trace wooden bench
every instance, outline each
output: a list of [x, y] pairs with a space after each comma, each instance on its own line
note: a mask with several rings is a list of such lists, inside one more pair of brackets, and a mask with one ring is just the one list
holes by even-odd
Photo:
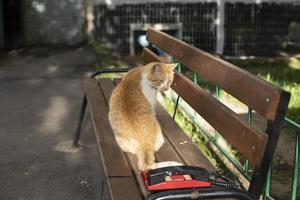
[[[209, 93], [176, 71], [172, 89], [208, 122], [255, 167], [248, 191], [254, 199], [258, 199], [264, 187], [269, 166], [272, 160], [280, 131], [289, 100], [290, 94], [227, 62], [191, 46], [162, 32], [149, 28], [147, 32], [147, 38], [150, 43], [163, 50], [185, 66], [194, 71], [204, 79], [218, 86], [235, 97], [254, 110], [268, 121], [267, 128], [264, 132], [250, 125], [231, 110], [216, 99]], [[135, 156], [121, 151], [114, 138], [108, 119], [108, 104], [110, 96], [114, 88], [120, 81], [119, 79], [97, 79], [93, 78], [96, 74], [109, 72], [111, 70], [101, 70], [88, 78], [84, 78], [84, 85], [85, 93], [79, 117], [74, 145], [78, 145], [78, 141], [86, 104], [88, 105], [94, 127], [101, 160], [107, 180], [110, 198], [116, 200], [128, 199], [132, 200], [143, 199], [147, 196], [147, 192], [144, 188], [137, 165]], [[172, 118], [159, 104], [157, 109], [157, 117], [161, 125], [165, 139], [165, 144], [155, 155], [156, 161], [175, 161], [190, 165], [203, 167], [214, 173], [215, 168], [183, 132]], [[148, 49], [144, 49], [143, 58], [145, 63], [162, 60]], [[127, 71], [121, 69], [116, 72]]]

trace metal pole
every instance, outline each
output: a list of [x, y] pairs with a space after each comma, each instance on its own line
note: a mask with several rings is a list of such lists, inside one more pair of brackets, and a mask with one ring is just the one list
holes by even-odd
[[[217, 85], [216, 87], [215, 96], [217, 100], [220, 100], [220, 89]], [[216, 143], [219, 144], [219, 140], [220, 136], [218, 132], [215, 130], [215, 137], [214, 138]]]
[[197, 75], [194, 71], [193, 73], [193, 81], [196, 85], [198, 82]]
[[220, 100], [220, 92], [221, 92], [219, 87], [217, 85], [216, 87], [216, 93], [215, 93], [217, 101], [218, 100]]
[[[78, 147], [79, 145], [79, 141], [82, 125], [82, 124], [84, 117], [87, 104], [87, 98], [85, 93], [84, 95], [81, 106], [80, 110], [79, 117], [75, 133], [74, 135], [75, 135], [73, 142], [73, 146]], [[101, 69], [97, 71], [96, 71], [90, 75], [89, 76], [90, 78], [94, 78], [98, 75], [104, 73], [121, 73], [126, 72], [130, 69], [126, 68], [108, 69], [103, 68], [105, 69]]]
[[296, 133], [295, 149], [294, 152], [294, 164], [292, 180], [291, 196], [291, 200], [296, 200], [297, 194], [297, 184], [298, 174], [299, 158], [299, 151], [300, 135], [300, 131], [299, 129]]
[[224, 50], [224, 27], [225, 9], [225, 5], [224, 0], [217, 0], [218, 9], [217, 14], [217, 18], [215, 24], [216, 22], [217, 34], [217, 40], [216, 49], [216, 53], [222, 55]]
[[179, 99], [180, 101], [180, 97], [178, 94], [176, 101], [175, 107], [174, 108], [174, 112], [172, 118], [175, 119], [177, 110], [178, 109]]
[[95, 42], [94, 41], [94, 33], [93, 35], [94, 27], [94, 10], [93, 0], [84, 0], [84, 15], [85, 19], [84, 24], [85, 33], [89, 43]]
[[[253, 113], [251, 108], [249, 107], [248, 106], [247, 120], [250, 125], [252, 123]], [[249, 166], [249, 162], [250, 161], [246, 160], [244, 166], [245, 173], [248, 174]]]
[[272, 169], [271, 165], [270, 165], [267, 176], [265, 191], [264, 196], [264, 200], [265, 200], [269, 199], [270, 195], [270, 187], [271, 177]]
[[75, 136], [73, 142], [73, 146], [78, 147], [79, 145], [80, 132], [81, 132], [82, 124], [84, 117], [85, 112], [87, 104], [87, 98], [85, 93], [84, 95], [81, 106], [80, 110], [79, 117], [76, 130], [75, 132]]
[[[175, 119], [177, 110], [178, 109], [179, 99], [180, 101], [180, 97], [178, 94], [176, 101], [175, 107], [174, 108], [174, 112], [172, 118]], [[182, 73], [182, 65], [180, 62], [179, 65], [177, 67], [177, 71], [180, 73]], [[175, 62], [176, 61], [173, 57], [173, 61]]]

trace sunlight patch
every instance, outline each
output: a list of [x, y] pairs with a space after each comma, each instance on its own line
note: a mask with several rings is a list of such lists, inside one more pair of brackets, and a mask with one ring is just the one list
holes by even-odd
[[32, 7], [36, 9], [35, 10], [39, 12], [40, 13], [41, 13], [45, 12], [45, 8], [46, 9], [44, 4], [36, 1], [33, 1], [32, 3]]
[[73, 140], [66, 140], [68, 141], [63, 141], [55, 145], [53, 148], [54, 151], [62, 152], [67, 153], [75, 153], [79, 151], [83, 147], [79, 146], [77, 147], [73, 146]]
[[300, 59], [294, 58], [296, 57], [291, 57], [289, 60], [289, 66], [292, 68], [296, 69], [300, 69]]
[[44, 134], [56, 134], [60, 132], [58, 131], [61, 131], [64, 124], [64, 120], [67, 116], [70, 110], [69, 104], [65, 97], [61, 96], [56, 96], [58, 97], [54, 97], [50, 98], [50, 104], [48, 108], [42, 113], [42, 120], [43, 118], [40, 128], [38, 130]]
[[54, 72], [58, 71], [59, 67], [59, 65], [55, 65], [49, 64], [47, 68], [47, 72], [50, 73], [56, 73]]

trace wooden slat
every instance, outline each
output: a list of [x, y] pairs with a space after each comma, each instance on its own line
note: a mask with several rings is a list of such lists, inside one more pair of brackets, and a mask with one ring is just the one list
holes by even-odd
[[157, 106], [157, 117], [166, 136], [176, 150], [177, 152], [187, 165], [196, 166], [205, 168], [211, 172], [215, 172], [215, 168], [212, 165], [196, 146], [192, 143], [191, 139], [188, 138], [186, 134], [182, 131], [178, 125], [172, 118], [162, 107], [163, 106]]
[[143, 199], [140, 193], [139, 194], [139, 189], [133, 177], [129, 178], [109, 178], [108, 181], [108, 186], [111, 199], [112, 200], [141, 200]]
[[238, 115], [216, 99], [210, 94], [195, 84], [183, 75], [175, 72], [174, 83], [171, 87], [196, 111], [221, 134], [225, 139], [242, 153], [251, 163], [255, 165], [259, 165], [264, 151], [268, 136], [259, 130], [251, 126], [247, 123], [240, 119]]
[[[106, 79], [102, 78], [98, 80], [100, 86], [104, 96], [106, 104], [104, 105], [108, 107], [108, 103], [110, 99], [111, 95], [112, 92], [115, 87], [115, 86], [111, 79]], [[128, 161], [129, 161], [131, 169], [133, 170], [135, 174], [138, 174], [139, 172], [137, 164], [136, 159], [133, 158], [131, 154], [127, 153], [125, 153]], [[119, 146], [117, 147], [122, 151]]]
[[[171, 144], [169, 140], [165, 136], [167, 133], [168, 132], [172, 130], [170, 130], [162, 129], [163, 135], [164, 133], [164, 139], [165, 143], [163, 145], [159, 150], [159, 151], [155, 153], [155, 157], [157, 161], [157, 162], [172, 161], [173, 161], [185, 164], [185, 162], [179, 157], [177, 153], [174, 149], [174, 148]], [[164, 123], [166, 122], [162, 122], [160, 124]]]
[[96, 80], [87, 77], [84, 81], [85, 90], [92, 119], [94, 124], [93, 123], [96, 133], [96, 138], [100, 148], [104, 150], [100, 152], [102, 154], [103, 160], [105, 164], [104, 169], [108, 177], [109, 176], [130, 176], [131, 174], [129, 167], [123, 153], [119, 148], [114, 138], [108, 119], [108, 109], [104, 98], [101, 93], [100, 89]]
[[101, 93], [100, 89], [96, 80], [91, 78], [84, 78], [84, 86], [90, 112], [95, 132], [98, 147], [105, 175], [108, 179], [109, 191], [110, 191], [111, 199], [116, 200], [131, 200], [133, 199], [138, 200], [143, 199], [138, 191], [139, 189], [136, 184], [130, 168], [128, 164], [124, 154], [120, 149], [117, 144], [115, 140], [111, 129], [109, 123], [107, 113], [108, 115], [108, 109], [105, 103], [105, 100]]
[[[199, 87], [196, 87], [194, 84], [182, 75], [176, 73], [176, 74], [172, 88], [183, 98], [182, 94], [185, 94], [187, 103], [191, 105], [191, 101], [200, 106], [201, 110], [204, 114], [196, 110], [199, 114], [203, 117], [215, 128], [219, 131], [221, 135], [225, 138], [238, 149], [249, 159], [251, 163], [257, 165], [259, 164], [263, 154], [267, 139], [266, 135], [260, 131], [256, 129], [252, 130], [252, 128], [246, 123], [239, 119], [239, 117], [224, 105]], [[150, 53], [148, 50], [144, 51], [143, 56], [149, 59], [147, 61], [153, 62], [160, 61], [159, 57]], [[194, 88], [198, 88], [201, 96], [198, 96], [188, 88], [193, 87], [193, 91], [198, 90]], [[202, 97], [203, 95], [207, 100], [205, 105], [195, 99], [199, 99], [205, 101]], [[185, 83], [187, 80], [188, 84], [183, 85], [179, 82], [180, 90], [178, 90], [178, 81]], [[217, 106], [219, 110], [218, 113], [212, 106]], [[177, 77], [184, 77], [184, 81]], [[256, 137], [260, 139], [259, 141], [256, 141]], [[190, 94], [197, 97], [192, 97], [188, 94]], [[254, 152], [252, 149], [254, 145], [255, 147]], [[253, 131], [254, 135], [251, 136]], [[211, 107], [210, 103], [213, 103]], [[231, 124], [232, 121], [235, 124]], [[245, 134], [242, 134], [244, 130]], [[244, 145], [245, 142], [248, 145]], [[176, 84], [177, 86], [177, 92], [176, 89]], [[223, 118], [227, 117], [228, 119]], [[234, 128], [238, 127], [238, 129]]]
[[[182, 162], [188, 165], [197, 166], [205, 168], [214, 173], [215, 169], [212, 165], [196, 146], [192, 142], [180, 128], [178, 125], [162, 107], [161, 105], [156, 105], [156, 113], [162, 129], [165, 136], [165, 143], [161, 149], [156, 153], [156, 157], [158, 162], [167, 161], [173, 161]], [[174, 148], [178, 155], [174, 156]], [[120, 82], [120, 80], [116, 80], [116, 83]], [[149, 61], [152, 62], [154, 61]]]
[[188, 67], [200, 75], [202, 79], [209, 81], [217, 85], [256, 111], [267, 119], [272, 120], [274, 119], [279, 100], [281, 89], [280, 89], [261, 79], [223, 60], [216, 58], [209, 54], [196, 48], [191, 46], [186, 43], [159, 31], [154, 30], [153, 28], [149, 28], [147, 32], [147, 37], [148, 41], [177, 59], [181, 63]]
[[163, 62], [162, 59], [158, 58], [160, 57], [158, 56], [149, 49], [147, 48], [145, 48], [144, 47], [142, 57], [145, 65], [146, 64], [152, 62]]
[[[146, 198], [149, 193], [145, 188], [143, 179], [141, 176], [140, 171], [138, 167], [137, 160], [136, 156], [130, 153], [125, 153], [125, 154], [133, 172], [135, 176], [135, 178], [140, 189], [140, 191], [143, 197]], [[107, 102], [109, 102], [110, 97], [113, 89], [115, 86], [114, 84], [110, 84], [109, 87], [103, 87], [103, 93], [105, 97]], [[120, 83], [121, 79], [113, 79], [114, 83], [116, 84]], [[99, 81], [100, 85], [103, 85], [103, 79], [100, 79]]]
[[[157, 162], [170, 161], [183, 162], [182, 160], [177, 154], [170, 143], [167, 139], [165, 139], [165, 143], [158, 152], [155, 153], [155, 155]], [[144, 187], [143, 179], [142, 178], [140, 174], [140, 170], [138, 169], [136, 156], [132, 154], [128, 153], [126, 153], [126, 155], [130, 163], [131, 167], [134, 172], [136, 176], [136, 179], [140, 187], [142, 195], [145, 197], [149, 194]], [[101, 88], [102, 88], [103, 94], [106, 100], [106, 102], [109, 102], [110, 97], [113, 90], [115, 86], [113, 84], [109, 79], [99, 79], [99, 83]], [[117, 84], [122, 80], [120, 79], [116, 79], [113, 81]]]
[[[180, 128], [177, 124], [161, 106], [157, 106], [156, 113], [157, 111], [157, 117], [160, 122], [162, 128], [167, 138], [171, 143], [185, 163], [188, 165], [196, 166], [205, 168], [214, 173], [215, 169], [212, 165], [208, 160], [192, 142]], [[143, 53], [143, 57], [144, 63], [155, 62], [163, 62], [160, 58], [150, 50], [144, 47]]]
[[149, 192], [148, 192], [144, 186], [144, 181], [141, 175], [141, 173], [139, 169], [138, 168], [137, 161], [137, 157], [133, 154], [129, 153], [125, 153], [128, 160], [135, 175], [136, 180], [138, 185], [140, 189], [140, 191], [143, 197], [145, 198], [151, 193]]

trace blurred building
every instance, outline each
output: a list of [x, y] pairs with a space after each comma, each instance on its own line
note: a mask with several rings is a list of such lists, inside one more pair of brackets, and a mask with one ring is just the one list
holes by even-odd
[[2, 11], [0, 13], [0, 17], [2, 26], [0, 35], [3, 35], [2, 46], [8, 49], [15, 48], [22, 46], [45, 45], [72, 45], [81, 42], [83, 39], [83, 0], [0, 0]]
[[22, 46], [43, 45], [75, 45], [86, 41], [87, 37], [105, 43], [111, 47], [116, 54], [125, 55], [139, 54], [142, 50], [138, 40], [144, 36], [147, 27], [153, 26], [208, 52], [217, 53], [229, 56], [273, 56], [276, 51], [289, 45], [299, 44], [300, 0], [1, 0], [0, 27], [0, 47], [11, 48], [17, 48]]

